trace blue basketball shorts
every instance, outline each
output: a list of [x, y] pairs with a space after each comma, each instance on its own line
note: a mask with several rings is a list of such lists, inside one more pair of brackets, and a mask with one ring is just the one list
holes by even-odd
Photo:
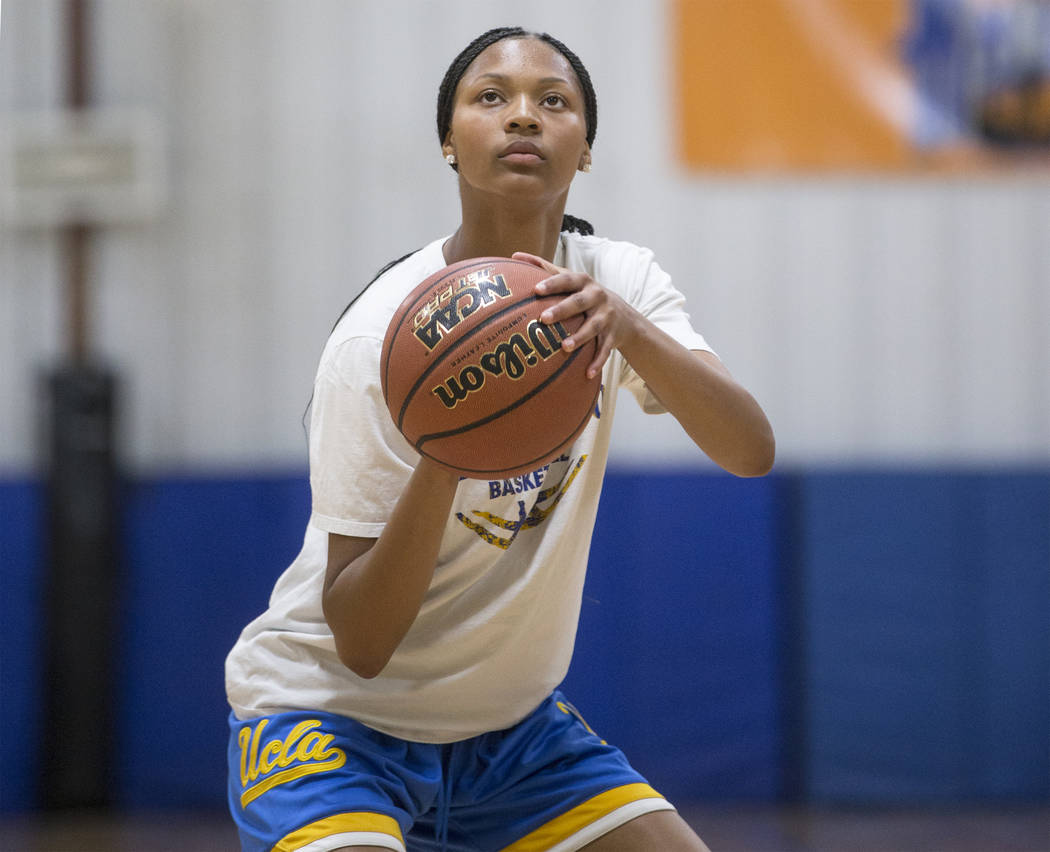
[[345, 846], [363, 845], [407, 852], [527, 852], [575, 850], [639, 815], [674, 808], [631, 767], [621, 751], [598, 737], [561, 693], [556, 692], [515, 727], [448, 744], [417, 743], [385, 735], [348, 718], [324, 713], [299, 711], [242, 721], [231, 715], [228, 800], [245, 852], [325, 852]]

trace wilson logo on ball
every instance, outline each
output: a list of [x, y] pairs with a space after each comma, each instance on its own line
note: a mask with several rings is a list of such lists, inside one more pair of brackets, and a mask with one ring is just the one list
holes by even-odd
[[568, 337], [568, 333], [560, 323], [544, 324], [534, 319], [528, 323], [525, 334], [518, 332], [489, 351], [481, 355], [477, 363], [464, 366], [457, 375], [451, 376], [434, 388], [433, 392], [447, 409], [453, 409], [472, 392], [480, 390], [486, 381], [486, 374], [496, 377], [504, 375], [511, 380], [521, 379], [528, 368], [545, 361], [560, 349], [561, 341]]
[[492, 266], [469, 273], [433, 296], [430, 300], [419, 309], [414, 318], [414, 335], [429, 350], [433, 350], [447, 332], [451, 331], [465, 318], [476, 312], [479, 308], [491, 304], [496, 300], [511, 297], [511, 291], [503, 275], [495, 274]]
[[594, 337], [568, 351], [562, 348], [565, 339], [577, 333], [585, 319], [580, 313], [546, 325], [539, 320], [544, 311], [565, 299], [563, 293], [537, 294], [534, 287], [551, 273], [536, 264], [511, 258], [482, 257], [467, 259], [436, 270], [408, 293], [390, 317], [380, 353], [380, 380], [383, 396], [394, 425], [417, 453], [463, 476], [479, 479], [502, 479], [532, 472], [564, 454], [591, 421], [600, 390], [602, 376], [587, 377], [587, 369], [598, 351]]

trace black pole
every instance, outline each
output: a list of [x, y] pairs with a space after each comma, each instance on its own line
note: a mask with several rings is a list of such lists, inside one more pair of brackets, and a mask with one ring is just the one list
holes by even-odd
[[[114, 738], [114, 704], [117, 600], [121, 576], [119, 545], [119, 484], [116, 445], [116, 382], [110, 371], [91, 363], [89, 329], [90, 244], [94, 228], [87, 222], [74, 222], [58, 233], [64, 251], [68, 347], [67, 361], [50, 371], [45, 385], [48, 408], [46, 479], [47, 495], [45, 611], [45, 720], [41, 750], [41, 801], [47, 809], [102, 808], [111, 803]], [[67, 106], [82, 111], [90, 104], [90, 6], [87, 0], [67, 0]]]
[[114, 732], [114, 689], [115, 623], [120, 575], [118, 536], [118, 482], [115, 447], [115, 381], [107, 371], [79, 365], [53, 370], [48, 378], [51, 423], [47, 485], [48, 568], [45, 603], [47, 617], [46, 718], [43, 736], [43, 804], [50, 809], [103, 808], [111, 803], [111, 779]]

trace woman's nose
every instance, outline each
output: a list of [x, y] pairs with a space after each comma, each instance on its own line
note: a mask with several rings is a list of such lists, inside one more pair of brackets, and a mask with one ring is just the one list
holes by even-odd
[[517, 131], [527, 130], [536, 131], [540, 129], [539, 116], [534, 106], [527, 97], [523, 96], [511, 101], [505, 120], [505, 129]]

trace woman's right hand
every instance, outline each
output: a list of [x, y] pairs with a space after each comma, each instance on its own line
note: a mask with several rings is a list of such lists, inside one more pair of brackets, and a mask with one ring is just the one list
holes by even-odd
[[423, 487], [432, 487], [440, 489], [449, 488], [454, 492], [462, 476], [442, 466], [425, 456], [421, 456], [414, 471], [413, 478], [419, 477], [419, 484]]
[[430, 584], [460, 476], [425, 458], [421, 458], [378, 538], [361, 538], [329, 533], [327, 566], [322, 599], [324, 616], [333, 634], [339, 659], [355, 673], [364, 678], [373, 678], [381, 672], [415, 621]]

